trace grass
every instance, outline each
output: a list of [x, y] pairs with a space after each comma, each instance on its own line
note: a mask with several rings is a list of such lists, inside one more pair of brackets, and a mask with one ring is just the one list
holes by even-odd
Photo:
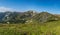
[[41, 23], [35, 23], [35, 22], [23, 24], [0, 24], [0, 35], [60, 35], [60, 21], [52, 21], [54, 22]]

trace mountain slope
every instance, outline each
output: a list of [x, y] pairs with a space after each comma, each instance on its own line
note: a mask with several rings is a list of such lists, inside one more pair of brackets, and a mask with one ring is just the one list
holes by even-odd
[[52, 21], [59, 20], [60, 18], [47, 12], [42, 12], [34, 16], [34, 19], [40, 22], [44, 23], [45, 22]]
[[27, 21], [31, 22], [30, 21], [32, 22], [34, 20], [37, 22], [41, 22], [42, 23], [52, 21], [60, 20], [60, 17], [54, 15], [47, 12], [35, 13], [37, 12], [32, 11], [29, 11], [25, 12], [8, 12], [0, 13], [0, 23], [25, 23]]

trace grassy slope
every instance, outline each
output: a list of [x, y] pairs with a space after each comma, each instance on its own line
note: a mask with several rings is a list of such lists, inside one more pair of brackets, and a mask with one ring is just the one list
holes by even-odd
[[60, 35], [60, 21], [55, 21], [51, 22], [48, 22], [43, 24], [35, 23], [35, 22], [23, 24], [0, 24], [0, 35], [20, 35], [23, 34], [21, 35], [26, 34], [30, 35], [28, 34], [33, 35]]

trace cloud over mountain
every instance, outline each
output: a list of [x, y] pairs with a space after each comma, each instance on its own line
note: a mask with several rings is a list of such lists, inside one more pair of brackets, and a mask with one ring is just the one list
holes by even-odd
[[1, 6], [0, 8], [0, 12], [12, 11], [15, 11], [15, 9], [5, 7]]

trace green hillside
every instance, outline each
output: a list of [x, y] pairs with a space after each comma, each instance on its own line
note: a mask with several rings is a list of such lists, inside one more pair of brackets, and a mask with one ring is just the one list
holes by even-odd
[[54, 21], [52, 22], [48, 22], [43, 24], [39, 23], [31, 22], [32, 23], [20, 24], [0, 24], [0, 35], [60, 35], [60, 21]]

